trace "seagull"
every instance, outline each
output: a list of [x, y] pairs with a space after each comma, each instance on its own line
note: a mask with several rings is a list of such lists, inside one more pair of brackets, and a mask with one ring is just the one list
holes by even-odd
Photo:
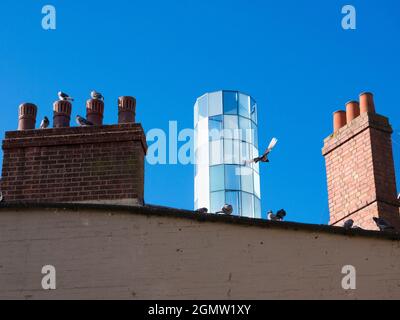
[[227, 215], [232, 215], [233, 211], [233, 209], [232, 205], [226, 204], [225, 204], [223, 208], [222, 207], [221, 211], [217, 212], [217, 214], [222, 214], [220, 213]]
[[390, 223], [385, 220], [386, 219], [374, 217], [373, 219], [376, 224], [380, 230], [381, 231], [393, 231], [394, 229], [394, 227], [389, 224]]
[[267, 217], [268, 215], [268, 220], [273, 221], [283, 221], [286, 215], [286, 211], [282, 209], [275, 214], [274, 214], [272, 210], [269, 211]]
[[48, 128], [48, 127], [50, 123], [50, 122], [47, 116], [45, 116], [42, 121], [40, 125], [40, 129], [44, 129]]
[[354, 220], [350, 219], [346, 221], [345, 222], [343, 226], [346, 230], [349, 230], [353, 228], [354, 224]]
[[278, 140], [277, 138], [273, 138], [270, 143], [268, 147], [262, 156], [252, 159], [254, 160], [249, 160], [245, 161], [245, 165], [247, 165], [253, 163], [257, 163], [261, 162], [265, 163], [269, 162], [268, 156], [269, 154], [275, 147], [278, 142]]
[[59, 93], [58, 91], [58, 94], [59, 100], [66, 101], [74, 101], [74, 99], [67, 94], [60, 91]]
[[76, 117], [76, 121], [79, 126], [93, 126], [94, 124], [86, 119], [78, 115]]
[[208, 213], [208, 209], [206, 208], [201, 208], [199, 209], [198, 209], [194, 212], [202, 214], [207, 214]]
[[94, 90], [91, 93], [91, 98], [95, 100], [103, 100], [104, 102], [104, 98], [102, 94]]

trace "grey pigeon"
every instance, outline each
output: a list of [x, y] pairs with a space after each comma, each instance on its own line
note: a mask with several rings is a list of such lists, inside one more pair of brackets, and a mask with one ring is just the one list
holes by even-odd
[[273, 138], [270, 143], [268, 147], [264, 153], [260, 156], [251, 160], [245, 161], [245, 165], [247, 165], [253, 163], [257, 163], [261, 162], [265, 163], [269, 162], [268, 156], [275, 147], [278, 142], [278, 139], [274, 138]]
[[390, 223], [385, 220], [386, 219], [374, 217], [373, 219], [376, 224], [380, 230], [381, 231], [393, 231], [394, 229], [394, 227], [389, 224]]
[[45, 116], [42, 121], [40, 125], [40, 129], [44, 129], [48, 128], [48, 127], [50, 123], [50, 122], [47, 116]]
[[222, 211], [217, 212], [217, 214], [221, 214], [220, 213], [227, 215], [232, 215], [233, 211], [233, 209], [232, 205], [226, 204], [225, 204], [221, 210]]
[[78, 115], [76, 117], [76, 121], [79, 126], [93, 126], [94, 124], [86, 119]]
[[208, 209], [206, 208], [201, 208], [199, 209], [198, 210], [197, 208], [196, 213], [204, 214], [208, 213]]
[[345, 222], [343, 226], [346, 230], [349, 230], [353, 228], [354, 224], [354, 220], [350, 219], [346, 221]]
[[268, 219], [268, 220], [273, 221], [283, 221], [286, 216], [286, 211], [282, 209], [275, 214], [270, 210], [267, 215]]
[[59, 91], [61, 92], [58, 92], [58, 96], [60, 100], [65, 101], [74, 101], [74, 99], [67, 94], [63, 92]]
[[103, 100], [104, 102], [104, 98], [102, 94], [94, 90], [91, 93], [91, 98], [95, 100]]

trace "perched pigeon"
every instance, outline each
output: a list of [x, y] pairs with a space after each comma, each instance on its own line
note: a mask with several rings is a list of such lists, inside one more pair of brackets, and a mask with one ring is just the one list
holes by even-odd
[[91, 92], [91, 98], [97, 100], [103, 100], [104, 102], [104, 98], [102, 94], [94, 90], [94, 91]]
[[222, 214], [220, 213], [227, 215], [231, 215], [233, 213], [233, 209], [232, 205], [226, 204], [225, 204], [223, 208], [222, 207], [221, 211], [217, 212], [217, 214]]
[[44, 129], [48, 128], [48, 127], [50, 123], [50, 122], [47, 116], [45, 116], [42, 121], [40, 125], [40, 129]]
[[76, 117], [76, 121], [79, 126], [93, 126], [93, 123], [82, 117], [78, 115]]
[[254, 160], [249, 160], [245, 161], [245, 165], [253, 163], [263, 162], [265, 163], [269, 162], [268, 156], [270, 153], [275, 147], [278, 142], [278, 139], [274, 138], [273, 138], [270, 143], [264, 154], [258, 157], [253, 159]]
[[0, 193], [0, 202], [4, 201], [3, 200], [3, 195], [1, 191]]
[[62, 92], [58, 92], [58, 96], [60, 100], [65, 101], [74, 101], [74, 99], [67, 94]]
[[393, 231], [394, 229], [394, 227], [389, 224], [385, 219], [381, 218], [374, 217], [373, 219], [376, 224], [380, 230], [381, 231]]
[[271, 210], [269, 211], [267, 217], [268, 215], [268, 220], [273, 221], [283, 221], [286, 216], [286, 211], [282, 209], [275, 214]]
[[199, 208], [201, 209], [197, 209], [196, 212], [201, 214], [205, 214], [208, 213], [208, 209], [206, 208]]
[[354, 224], [354, 220], [350, 219], [346, 221], [345, 222], [343, 226], [346, 230], [349, 230], [353, 228]]

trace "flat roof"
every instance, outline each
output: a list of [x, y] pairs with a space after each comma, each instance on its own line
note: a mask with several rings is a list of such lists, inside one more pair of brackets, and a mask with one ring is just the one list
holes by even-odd
[[334, 234], [348, 236], [357, 236], [384, 239], [396, 241], [400, 241], [400, 233], [385, 232], [355, 229], [347, 230], [341, 227], [291, 222], [282, 222], [234, 216], [214, 214], [202, 214], [187, 210], [151, 205], [137, 206], [94, 204], [74, 203], [0, 203], [0, 216], [2, 211], [9, 209], [48, 209], [71, 210], [75, 211], [84, 210], [109, 211], [118, 211], [122, 213], [137, 215], [158, 216], [194, 220], [200, 222], [221, 223], [252, 227], [271, 229], [280, 229], [296, 231], [305, 231]]

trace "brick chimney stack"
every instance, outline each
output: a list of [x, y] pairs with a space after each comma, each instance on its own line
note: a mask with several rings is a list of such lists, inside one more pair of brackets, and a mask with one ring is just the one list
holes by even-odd
[[136, 107], [136, 99], [133, 97], [127, 96], [123, 96], [118, 98], [118, 123], [134, 123], [135, 121]]
[[24, 103], [19, 106], [19, 116], [18, 129], [19, 131], [35, 129], [37, 113], [37, 106], [31, 103]]
[[378, 230], [372, 217], [382, 217], [392, 224], [396, 229], [400, 230], [399, 204], [397, 196], [394, 163], [392, 149], [391, 135], [393, 131], [387, 117], [376, 114], [373, 96], [371, 93], [362, 93], [360, 97], [360, 103], [353, 101], [347, 103], [346, 110], [334, 114], [334, 133], [324, 141], [323, 153], [326, 163], [330, 217], [330, 224], [336, 226], [342, 226], [346, 220], [353, 219], [356, 225], [362, 228], [370, 230]]
[[88, 106], [89, 120], [94, 122], [97, 126], [75, 127], [69, 127], [71, 111], [71, 104], [67, 101], [58, 101], [54, 103], [54, 128], [34, 130], [37, 108], [34, 104], [22, 104], [19, 109], [19, 131], [7, 131], [2, 145], [4, 156], [0, 189], [3, 196], [3, 201], [7, 203], [22, 203], [41, 202], [62, 203], [66, 202], [135, 205], [142, 205], [144, 201], [144, 161], [147, 150], [146, 138], [142, 126], [136, 123], [129, 123], [114, 125], [101, 125], [104, 107], [103, 101], [98, 101], [88, 100]]
[[87, 120], [93, 123], [94, 125], [99, 126], [103, 125], [104, 109], [104, 101], [99, 99], [88, 99], [86, 105], [86, 109], [87, 113], [86, 116]]
[[62, 100], [59, 100], [53, 103], [53, 127], [56, 128], [61, 128], [70, 127], [70, 119], [72, 110], [72, 106], [71, 102]]

